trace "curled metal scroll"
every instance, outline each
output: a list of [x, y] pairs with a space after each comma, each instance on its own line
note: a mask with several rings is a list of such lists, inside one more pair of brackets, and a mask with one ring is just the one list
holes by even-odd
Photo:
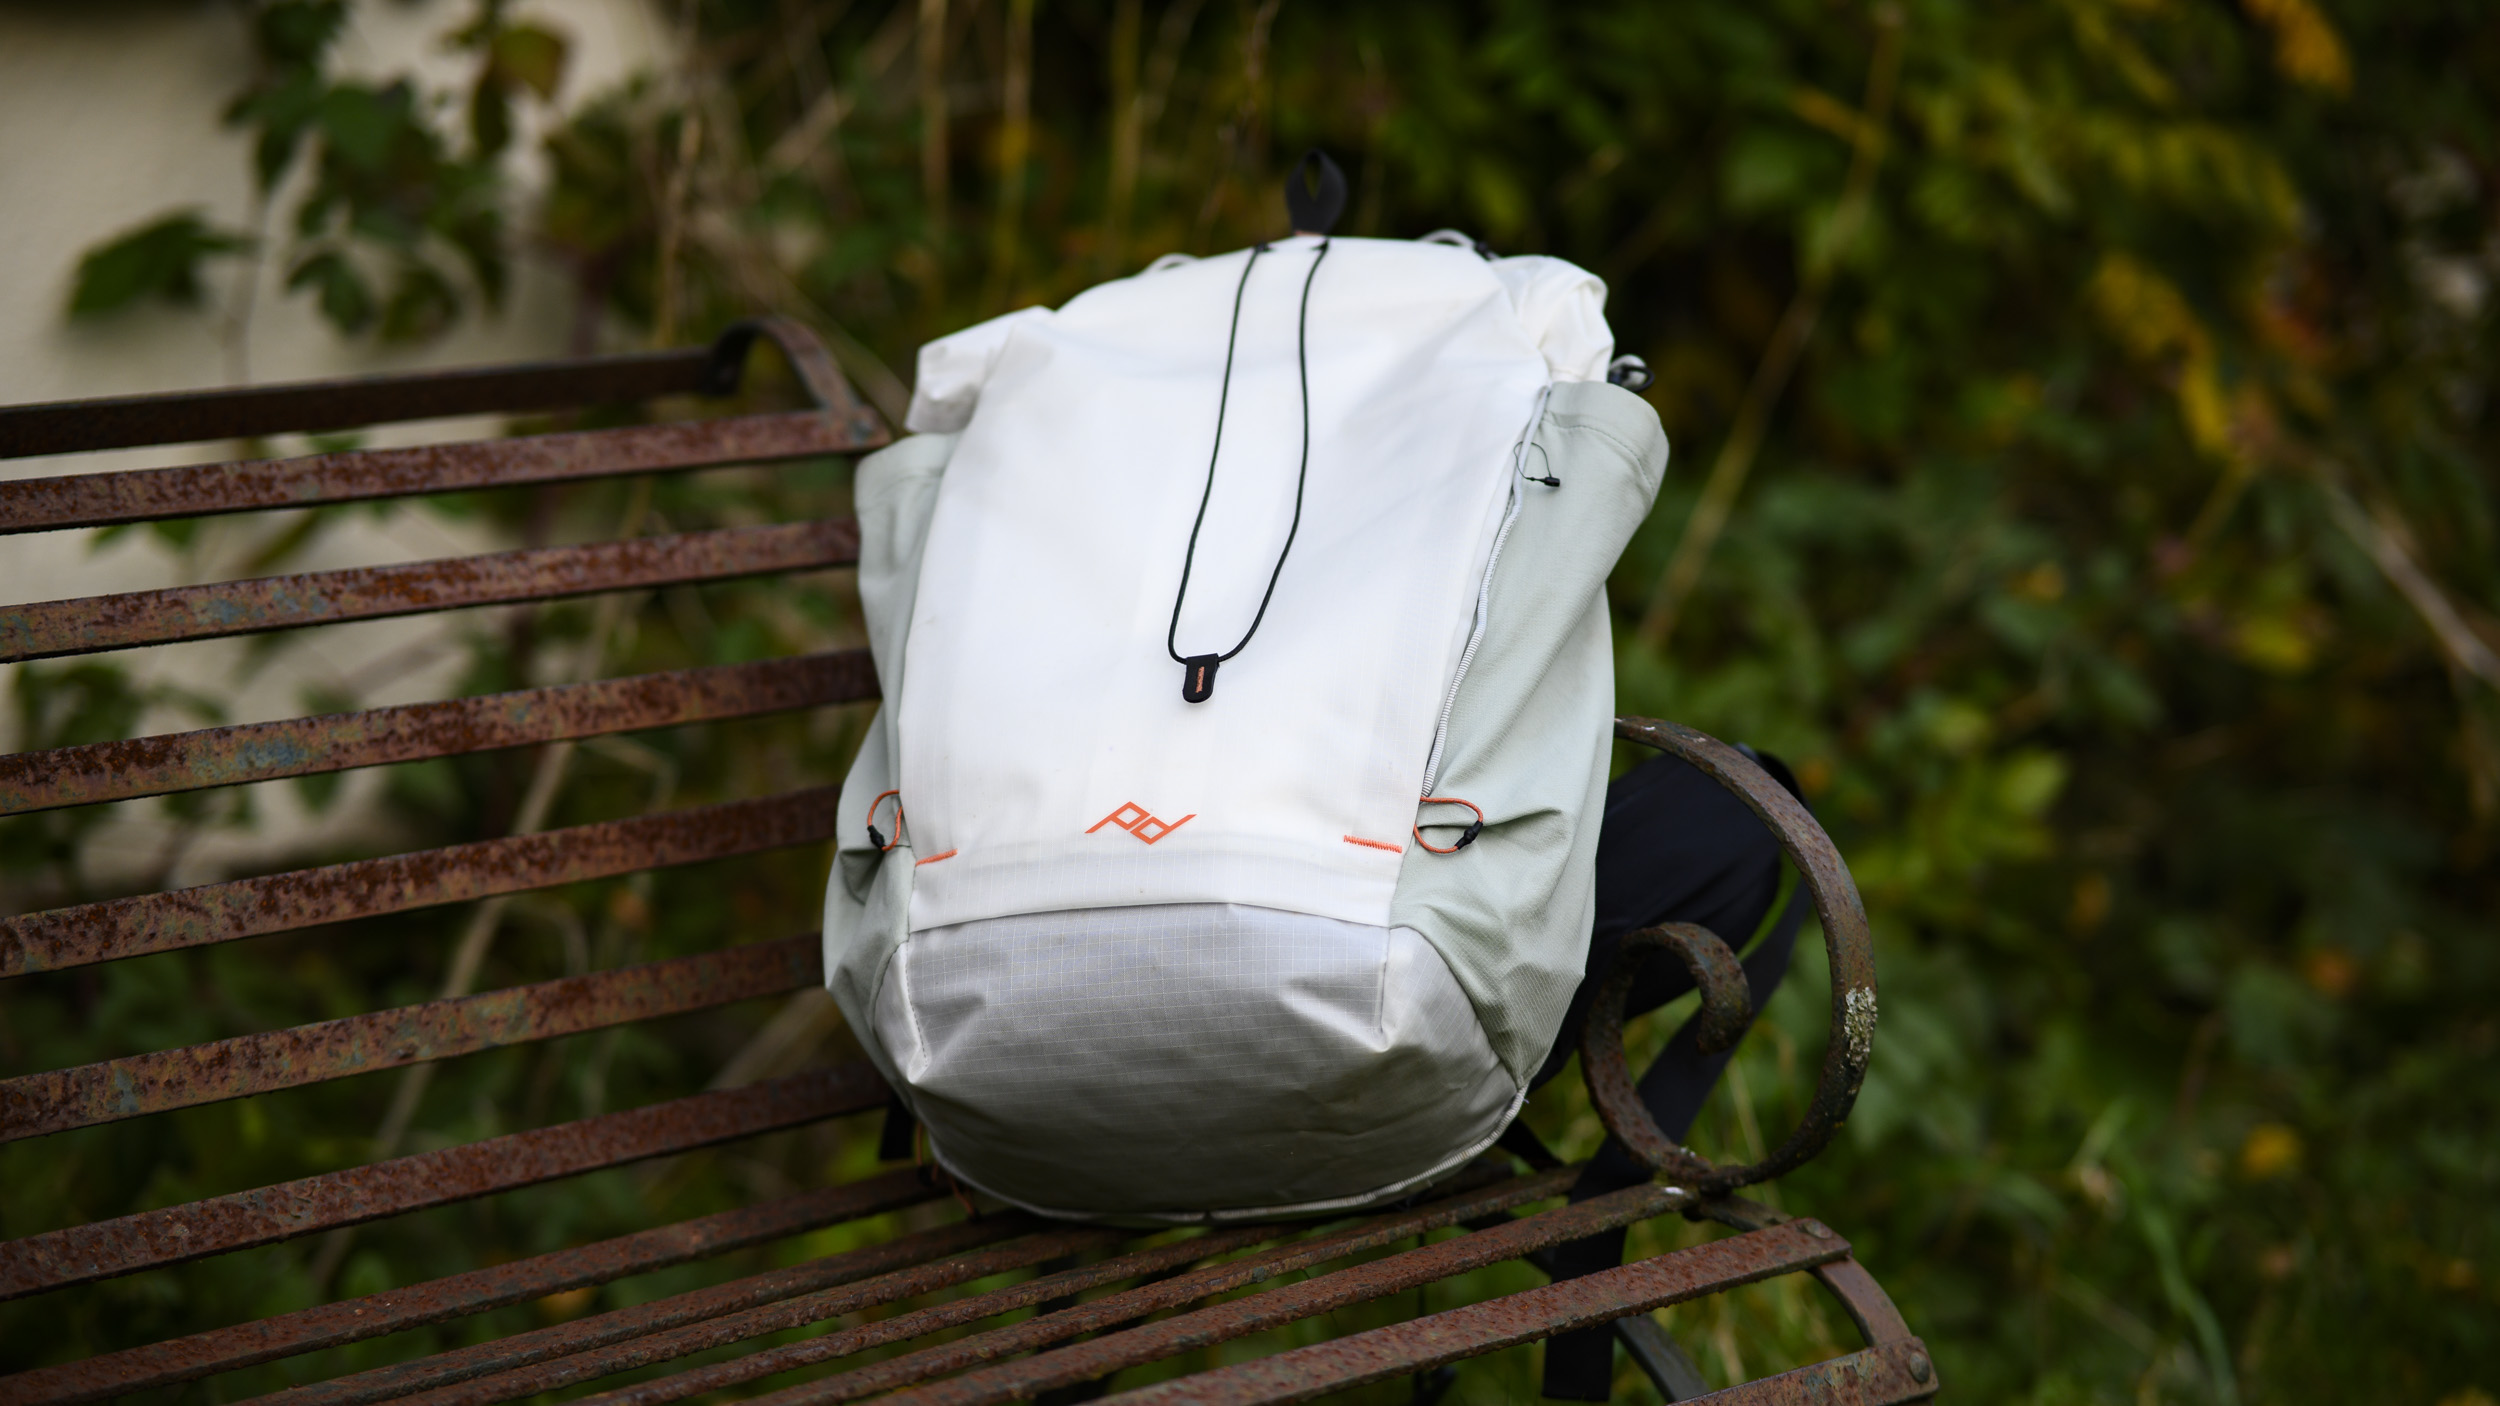
[[1807, 1162], [1824, 1147], [1845, 1121], [1862, 1085], [1872, 1048], [1878, 1006], [1869, 928], [1859, 894], [1837, 850], [1812, 815], [1749, 756], [1707, 735], [1674, 723], [1630, 717], [1617, 719], [1616, 736], [1668, 752], [1699, 769], [1733, 792], [1769, 827], [1802, 877], [1822, 926], [1832, 985], [1831, 1031], [1816, 1091], [1799, 1125], [1763, 1162], [1747, 1165], [1718, 1166], [1665, 1136], [1639, 1098], [1622, 1046], [1623, 1006], [1641, 958], [1660, 947], [1678, 952], [1704, 992], [1700, 1037], [1732, 1042], [1750, 1017], [1735, 1001], [1747, 1000], [1742, 976], [1725, 944], [1709, 931], [1685, 923], [1650, 929], [1628, 938], [1593, 998], [1583, 1033], [1583, 1062], [1593, 1101], [1605, 1125], [1639, 1161], [1681, 1183], [1709, 1193], [1769, 1180]]

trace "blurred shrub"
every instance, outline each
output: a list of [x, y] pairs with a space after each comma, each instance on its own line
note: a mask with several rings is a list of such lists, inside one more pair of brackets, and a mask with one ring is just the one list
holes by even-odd
[[[2500, 1256], [2499, 1020], [2500, 546], [2491, 282], [2500, 272], [2500, 18], [2430, 1], [1847, 6], [1818, 0], [1702, 0], [1675, 7], [1168, 0], [838, 5], [706, 0], [686, 8], [680, 66], [583, 105], [546, 143], [553, 175], [529, 228], [577, 276], [586, 324], [610, 342], [686, 341], [758, 309], [804, 318], [891, 415], [919, 341], [1024, 303], [1056, 301], [1171, 249], [1206, 254], [1281, 232], [1280, 177], [1304, 146], [1326, 144], [1352, 173], [1351, 233], [1403, 237], [1455, 224], [1507, 251], [1560, 254], [1604, 276], [1620, 346], [1647, 355], [1680, 469], [1616, 576], [1622, 705], [1778, 750], [1792, 762], [1866, 887], [1886, 987], [1874, 1074], [1843, 1144], [1771, 1193], [1844, 1229], [1933, 1347], [1954, 1398], [1999, 1401], [2488, 1401]], [[422, 916], [356, 933], [269, 940], [10, 994], [0, 1045], [21, 1070], [427, 994], [445, 925]], [[12, 1233], [352, 1161], [371, 1095], [349, 1086], [45, 1140], [0, 1151]], [[711, 1206], [865, 1152], [839, 1131], [369, 1230], [341, 1288], [401, 1279]], [[819, 871], [808, 857], [562, 895], [499, 950], [494, 981], [553, 975], [571, 922], [600, 964], [806, 927]], [[594, 1037], [460, 1062], [435, 1082], [418, 1127], [450, 1139], [699, 1086], [755, 1019], [739, 1013], [660, 1036]], [[645, 754], [590, 755], [558, 814], [580, 818], [839, 775], [856, 717], [651, 738]], [[300, 1246], [123, 1282], [79, 1310], [12, 1306], [10, 1356], [99, 1347], [305, 1299]], [[839, 589], [810, 584], [670, 592], [624, 611], [606, 671], [747, 656], [856, 638]], [[1815, 1069], [1824, 997], [1809, 950], [1696, 1135], [1729, 1155], [1779, 1135]], [[1754, 1289], [1668, 1317], [1717, 1378], [1830, 1352], [1846, 1327], [1795, 1285]], [[650, 520], [676, 527], [840, 509], [846, 478], [830, 467], [661, 484]], [[504, 760], [410, 768], [393, 793], [413, 830], [475, 834], [515, 804]], [[479, 637], [475, 687], [510, 686], [595, 629], [590, 606]], [[477, 503], [517, 533], [632, 518], [619, 489]], [[1470, 1366], [1458, 1400], [1518, 1399], [1534, 1389], [1527, 1351]], [[1598, 1133], [1566, 1079], [1530, 1115], [1575, 1152]], [[547, 58], [532, 42], [480, 50], [526, 88]], [[416, 1350], [405, 1342], [333, 1353], [323, 1371]], [[25, 673], [20, 708], [83, 685]]]

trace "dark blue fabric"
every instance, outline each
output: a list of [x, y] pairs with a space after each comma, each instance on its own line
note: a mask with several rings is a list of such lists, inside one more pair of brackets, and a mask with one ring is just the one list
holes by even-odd
[[[1776, 839], [1736, 796], [1690, 765], [1662, 755], [1616, 779], [1609, 787], [1596, 858], [1596, 916], [1586, 974], [1556, 1046], [1535, 1082], [1555, 1077], [1576, 1051], [1590, 995], [1627, 934], [1666, 922], [1699, 923], [1740, 951], [1778, 900], [1782, 860]], [[1688, 1021], [1638, 1082], [1642, 1100], [1665, 1133], [1681, 1142], [1733, 1053], [1701, 1054]], [[1613, 1330], [1608, 1326], [1557, 1336], [1546, 1345], [1544, 1394], [1561, 1400], [1603, 1401], [1611, 1391]], [[1756, 1011], [1762, 1010], [1784, 976], [1807, 903], [1799, 896], [1791, 900], [1759, 944], [1741, 958]], [[1627, 1015], [1651, 1011], [1692, 989], [1692, 979], [1674, 956], [1658, 951], [1645, 959], [1626, 1004]], [[1575, 1202], [1645, 1181], [1648, 1174], [1609, 1136], [1571, 1193]], [[1557, 1278], [1577, 1277], [1619, 1265], [1626, 1237], [1621, 1230], [1556, 1247], [1548, 1261]], [[1768, 756], [1758, 758], [1793, 794], [1797, 789], [1785, 766]]]

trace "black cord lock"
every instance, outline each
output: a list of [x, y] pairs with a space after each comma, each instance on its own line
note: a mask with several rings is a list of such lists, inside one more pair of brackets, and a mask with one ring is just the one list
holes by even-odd
[[1184, 659], [1184, 683], [1182, 694], [1185, 702], [1196, 703], [1205, 701], [1211, 696], [1216, 673], [1223, 657], [1215, 654], [1205, 654]]

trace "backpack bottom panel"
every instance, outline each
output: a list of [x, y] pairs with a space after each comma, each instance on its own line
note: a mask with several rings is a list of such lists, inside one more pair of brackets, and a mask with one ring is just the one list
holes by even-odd
[[990, 918], [911, 933], [896, 954], [876, 997], [874, 1025], [942, 1164], [967, 1182], [1006, 1200], [1050, 1215], [1185, 1220], [1244, 1218], [1355, 1206], [1396, 1196], [1455, 1170], [1499, 1135], [1524, 1095], [1492, 1050], [1468, 999], [1433, 946], [1415, 932], [1243, 905], [1184, 903]]

